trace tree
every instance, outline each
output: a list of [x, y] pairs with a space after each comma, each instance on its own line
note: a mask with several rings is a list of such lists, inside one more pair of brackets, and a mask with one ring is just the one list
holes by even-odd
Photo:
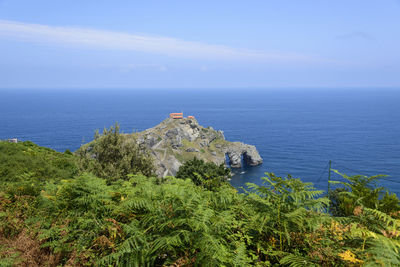
[[120, 132], [120, 127], [118, 123], [115, 123], [115, 125], [103, 130], [103, 134], [101, 136], [97, 130], [94, 137], [94, 141], [81, 147], [77, 152], [80, 158], [80, 167], [82, 171], [87, 171], [92, 173], [99, 177], [106, 178], [111, 180], [126, 179], [128, 174], [142, 174], [148, 176], [152, 176], [154, 173], [154, 165], [153, 160], [146, 149], [138, 144], [135, 137], [130, 135], [125, 135]]
[[217, 188], [224, 184], [231, 178], [231, 174], [230, 170], [223, 165], [217, 165], [211, 162], [205, 162], [200, 159], [194, 158], [188, 161], [180, 167], [177, 173], [176, 177], [178, 178], [185, 179], [190, 178], [196, 185], [205, 187], [210, 190]]

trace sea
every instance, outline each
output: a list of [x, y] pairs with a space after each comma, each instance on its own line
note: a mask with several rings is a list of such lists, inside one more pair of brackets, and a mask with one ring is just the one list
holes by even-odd
[[[201, 125], [223, 131], [227, 140], [244, 142], [256, 146], [263, 160], [263, 164], [259, 166], [235, 169], [231, 184], [238, 188], [246, 187], [246, 183], [262, 184], [267, 171], [283, 177], [290, 175], [295, 178], [300, 178], [305, 182], [312, 182], [316, 188], [327, 191], [328, 179], [344, 181], [334, 170], [346, 175], [388, 175], [379, 179], [379, 185], [387, 188], [400, 196], [400, 89], [368, 88], [336, 88], [246, 89], [113, 89], [103, 89], [68, 90], [64, 89], [6, 89], [0, 90], [0, 139], [17, 138], [21, 140], [29, 140], [40, 145], [62, 152], [66, 150], [75, 151], [83, 144], [92, 140], [96, 129], [102, 129], [118, 122], [125, 133], [140, 131], [155, 126], [167, 117], [172, 112], [183, 112], [185, 116], [193, 114]], [[331, 161], [331, 172], [329, 172], [329, 161]]]

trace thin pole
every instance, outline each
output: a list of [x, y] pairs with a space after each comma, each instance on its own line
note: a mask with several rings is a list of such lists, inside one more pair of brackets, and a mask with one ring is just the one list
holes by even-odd
[[332, 161], [330, 159], [329, 161], [329, 165], [328, 180], [328, 197], [330, 194], [330, 188], [331, 174], [331, 165]]
[[[328, 198], [330, 201], [330, 189], [331, 173], [331, 165], [332, 161], [330, 159], [329, 161], [329, 165], [328, 180]], [[328, 207], [328, 213], [329, 211], [329, 205]]]

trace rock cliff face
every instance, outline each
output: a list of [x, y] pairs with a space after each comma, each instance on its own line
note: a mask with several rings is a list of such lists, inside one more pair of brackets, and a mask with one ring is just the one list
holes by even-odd
[[161, 177], [169, 175], [176, 175], [179, 168], [184, 162], [195, 157], [218, 164], [225, 163], [226, 155], [229, 157], [229, 165], [234, 168], [241, 167], [243, 157], [243, 163], [252, 166], [262, 164], [262, 160], [255, 146], [244, 144], [240, 142], [232, 142], [226, 141], [222, 131], [216, 131], [211, 127], [205, 128], [199, 125], [197, 121], [192, 118], [175, 119], [168, 118], [155, 127], [146, 130], [142, 132], [136, 133], [138, 142], [146, 146], [151, 152], [155, 159], [157, 170], [157, 175]]

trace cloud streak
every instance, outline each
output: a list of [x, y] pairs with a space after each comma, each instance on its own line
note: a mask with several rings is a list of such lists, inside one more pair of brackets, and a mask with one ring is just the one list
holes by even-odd
[[375, 41], [376, 39], [371, 35], [365, 32], [361, 31], [353, 31], [355, 32], [351, 32], [337, 36], [338, 39], [347, 40], [351, 40], [358, 39], [366, 41]]
[[65, 27], [26, 23], [6, 20], [0, 20], [0, 38], [50, 45], [57, 45], [111, 50], [132, 51], [148, 53], [181, 58], [216, 60], [238, 60], [268, 62], [293, 62], [316, 61], [312, 56], [287, 53], [268, 53], [260, 51], [233, 48], [228, 46], [207, 44], [206, 43], [187, 41], [175, 38], [159, 36], [143, 35], [101, 30], [88, 28], [76, 27]]

